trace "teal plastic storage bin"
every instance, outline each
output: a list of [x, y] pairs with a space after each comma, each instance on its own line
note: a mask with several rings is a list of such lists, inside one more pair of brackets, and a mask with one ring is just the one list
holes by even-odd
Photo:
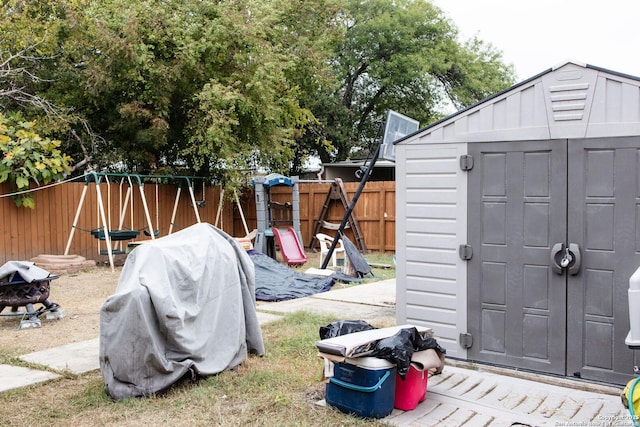
[[396, 381], [396, 366], [386, 360], [372, 357], [363, 357], [361, 358], [346, 359], [345, 362], [335, 363], [334, 368], [334, 375], [326, 385], [325, 399], [327, 404], [336, 408], [343, 412], [365, 418], [382, 418], [390, 414], [393, 410]]

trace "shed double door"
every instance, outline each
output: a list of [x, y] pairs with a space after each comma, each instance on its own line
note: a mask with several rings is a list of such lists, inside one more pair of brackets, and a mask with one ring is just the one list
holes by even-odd
[[468, 352], [468, 359], [542, 372], [621, 384], [632, 378], [636, 355], [623, 344], [629, 329], [627, 293], [629, 277], [640, 265], [640, 138], [614, 138], [469, 144], [469, 153], [474, 157], [474, 165], [468, 176], [468, 243], [474, 252], [468, 263], [468, 331], [473, 339]]

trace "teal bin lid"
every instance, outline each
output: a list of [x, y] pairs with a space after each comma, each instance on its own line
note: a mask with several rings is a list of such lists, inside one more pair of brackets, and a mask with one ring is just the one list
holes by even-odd
[[[294, 185], [292, 178], [279, 174], [273, 173], [264, 177], [264, 182], [262, 183], [264, 187], [269, 187], [281, 185], [290, 186]], [[255, 180], [254, 178], [253, 183], [255, 187]]]

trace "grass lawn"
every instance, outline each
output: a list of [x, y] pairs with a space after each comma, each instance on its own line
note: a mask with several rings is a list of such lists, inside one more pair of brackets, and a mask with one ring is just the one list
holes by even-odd
[[316, 402], [324, 397], [324, 384], [322, 380], [322, 364], [314, 344], [319, 338], [318, 333], [319, 327], [337, 319], [305, 313], [295, 313], [279, 321], [262, 326], [266, 350], [265, 357], [250, 356], [240, 367], [196, 382], [182, 381], [164, 392], [148, 398], [134, 398], [114, 402], [103, 392], [103, 381], [99, 370], [80, 376], [68, 375], [61, 379], [0, 394], [0, 419], [3, 426], [22, 426], [33, 423], [51, 426], [137, 426], [148, 425], [181, 426], [379, 426], [385, 425], [382, 421], [362, 420], [331, 408], [318, 406]]

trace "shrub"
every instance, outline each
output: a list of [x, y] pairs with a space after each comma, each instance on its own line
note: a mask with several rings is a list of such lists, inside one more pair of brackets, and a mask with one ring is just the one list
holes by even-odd
[[47, 184], [53, 181], [61, 179], [72, 170], [70, 164], [72, 159], [59, 150], [60, 141], [40, 136], [35, 129], [36, 123], [22, 120], [20, 116], [6, 116], [0, 113], [0, 147], [3, 153], [3, 157], [0, 161], [0, 183], [8, 181], [11, 189], [15, 192], [13, 196], [14, 201], [18, 207], [35, 208], [35, 202], [29, 191], [30, 184], [34, 183], [38, 185]]

